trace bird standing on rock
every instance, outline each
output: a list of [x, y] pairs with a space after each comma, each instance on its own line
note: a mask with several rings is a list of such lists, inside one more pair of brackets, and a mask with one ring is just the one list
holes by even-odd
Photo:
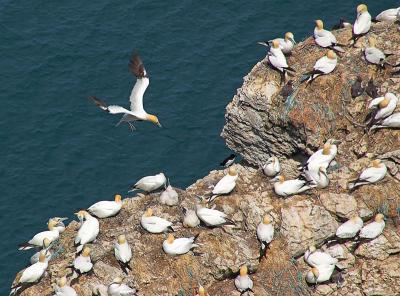
[[114, 246], [114, 253], [117, 260], [123, 270], [127, 275], [131, 269], [129, 263], [132, 257], [132, 252], [131, 248], [128, 243], [125, 235], [119, 235], [116, 242]]
[[164, 186], [164, 189], [167, 182], [167, 178], [165, 177], [164, 173], [159, 173], [159, 174], [152, 176], [147, 176], [142, 178], [134, 184], [128, 192], [132, 192], [136, 190], [142, 190], [146, 192], [151, 192], [156, 190]]
[[184, 237], [175, 239], [173, 235], [170, 233], [167, 238], [163, 243], [163, 248], [164, 252], [168, 254], [173, 256], [186, 254], [187, 253], [194, 248], [199, 247], [199, 244], [196, 243], [196, 239], [197, 239], [199, 235], [187, 238]]
[[385, 227], [384, 215], [380, 213], [375, 216], [375, 217], [374, 221], [364, 226], [361, 230], [359, 236], [360, 239], [370, 239], [370, 240], [374, 239], [380, 235], [383, 231]]
[[312, 267], [317, 267], [321, 265], [336, 265], [338, 261], [338, 259], [334, 258], [329, 254], [320, 250], [316, 250], [318, 249], [313, 245], [311, 245], [305, 253], [304, 256], [304, 260]]
[[357, 6], [357, 17], [355, 22], [353, 26], [352, 37], [353, 45], [354, 47], [358, 39], [365, 35], [369, 32], [371, 25], [371, 15], [369, 14], [367, 6], [365, 4], [361, 4]]
[[58, 223], [54, 220], [49, 220], [48, 225], [48, 231], [45, 231], [38, 233], [31, 239], [27, 242], [22, 244], [19, 246], [19, 250], [26, 250], [43, 246], [43, 242], [46, 237], [48, 239], [50, 243], [54, 241], [58, 240], [60, 233], [59, 234], [59, 229], [57, 227]]
[[315, 20], [316, 26], [314, 30], [314, 39], [316, 44], [323, 48], [328, 48], [333, 50], [337, 52], [344, 52], [343, 48], [340, 46], [344, 46], [345, 45], [338, 44], [337, 40], [333, 33], [329, 31], [324, 29], [323, 21], [321, 20]]
[[385, 10], [380, 13], [374, 18], [371, 20], [374, 22], [393, 22], [397, 20], [397, 16], [399, 12], [400, 14], [400, 7], [396, 8], [394, 8]]
[[[293, 49], [296, 43], [294, 39], [294, 36], [292, 32], [286, 32], [284, 38], [278, 38], [274, 40], [277, 40], [279, 43], [279, 45], [282, 51], [285, 55], [289, 55]], [[273, 40], [269, 40], [268, 42], [258, 42], [258, 44], [263, 45], [271, 48]]]
[[288, 180], [286, 180], [284, 176], [280, 175], [271, 180], [271, 182], [275, 182], [274, 185], [274, 189], [275, 193], [281, 196], [286, 197], [292, 195], [298, 194], [308, 190], [312, 188], [307, 181], [298, 179]]
[[237, 170], [233, 167], [229, 167], [228, 172], [215, 186], [212, 191], [212, 195], [209, 199], [209, 202], [212, 202], [217, 196], [222, 195], [228, 194], [235, 188], [238, 175]]
[[286, 78], [285, 79], [286, 74], [288, 71], [295, 72], [294, 68], [289, 67], [287, 63], [286, 58], [281, 50], [279, 41], [275, 39], [275, 40], [272, 41], [272, 45], [269, 52], [267, 56], [268, 60], [272, 67], [280, 72], [281, 76], [281, 83], [284, 83]]
[[253, 282], [249, 276], [248, 275], [248, 269], [246, 265], [242, 265], [240, 269], [239, 274], [235, 279], [235, 286], [242, 296], [243, 295], [250, 292], [254, 293], [253, 289], [252, 291], [253, 286]]
[[227, 168], [231, 166], [234, 163], [236, 156], [235, 154], [232, 154], [229, 156], [220, 163], [220, 166]]
[[95, 216], [99, 218], [105, 218], [114, 216], [119, 213], [122, 207], [122, 199], [121, 195], [117, 194], [114, 201], [100, 201], [94, 204], [88, 208], [88, 212]]
[[76, 236], [75, 239], [75, 245], [79, 245], [77, 247], [77, 253], [79, 253], [82, 249], [85, 244], [95, 241], [96, 238], [99, 233], [99, 221], [95, 218], [91, 216], [88, 212], [84, 211], [79, 211], [78, 213], [74, 213], [79, 217], [83, 217], [85, 219], [78, 231]]
[[214, 209], [210, 209], [197, 204], [196, 209], [196, 213], [198, 217], [206, 226], [213, 227], [221, 226], [226, 225], [235, 225], [234, 221], [228, 218], [226, 214], [220, 211]]
[[364, 185], [371, 184], [375, 183], [381, 180], [385, 177], [387, 172], [387, 168], [385, 164], [378, 159], [376, 159], [371, 162], [371, 167], [365, 169], [356, 180], [349, 182], [349, 190], [353, 190], [357, 187]]
[[67, 285], [67, 278], [64, 276], [56, 281], [56, 285], [54, 288], [55, 295], [53, 296], [78, 296], [78, 295], [75, 290], [71, 286]]
[[132, 288], [127, 285], [122, 283], [123, 281], [121, 277], [118, 277], [114, 279], [112, 283], [110, 283], [107, 289], [108, 296], [135, 296], [137, 291], [135, 290], [137, 289]]
[[261, 244], [260, 249], [260, 254], [259, 261], [261, 261], [262, 257], [264, 257], [269, 246], [269, 245], [273, 239], [274, 233], [274, 227], [271, 222], [272, 222], [269, 216], [265, 214], [262, 221], [257, 227], [256, 234], [257, 232], [257, 237]]
[[400, 112], [396, 112], [398, 113], [393, 113], [393, 114], [387, 117], [378, 123], [372, 126], [370, 130], [372, 130], [384, 128], [400, 128]]
[[392, 55], [390, 54], [386, 54], [381, 50], [377, 48], [376, 47], [376, 39], [372, 37], [369, 37], [368, 40], [369, 46], [364, 49], [364, 54], [365, 60], [369, 63], [379, 66], [381, 69], [385, 69], [385, 65], [390, 65], [386, 60], [388, 56]]
[[368, 127], [378, 123], [387, 117], [391, 115], [397, 106], [398, 100], [397, 96], [389, 92], [384, 95], [386, 96], [376, 98], [371, 101], [368, 107], [371, 111], [367, 116], [365, 120]]
[[172, 227], [172, 222], [169, 221], [165, 219], [155, 216], [153, 216], [153, 210], [149, 207], [142, 216], [141, 219], [140, 223], [143, 228], [147, 231], [154, 234], [161, 233], [169, 231], [174, 231]]
[[271, 177], [275, 176], [280, 172], [281, 168], [279, 160], [276, 156], [271, 156], [267, 161], [262, 167], [262, 170], [265, 175], [269, 177]]
[[333, 72], [336, 67], [337, 63], [337, 56], [335, 52], [333, 50], [329, 50], [326, 55], [317, 60], [314, 66], [312, 71], [305, 73], [306, 78], [301, 81], [302, 82], [308, 81], [307, 82], [307, 84], [311, 84], [316, 78], [322, 75], [326, 75], [332, 72]]

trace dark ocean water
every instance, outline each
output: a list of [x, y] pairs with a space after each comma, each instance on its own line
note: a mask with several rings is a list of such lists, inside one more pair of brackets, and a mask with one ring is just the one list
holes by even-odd
[[[268, 40], [292, 30], [297, 41], [312, 33], [314, 26], [313, 20], [321, 17], [329, 28], [341, 16], [354, 21], [356, 1], [201, 1], [42, 1], [0, 0], [0, 71], [1, 75], [0, 94], [1, 98], [0, 119], [1, 162], [0, 247], [0, 294], [5, 295], [16, 272], [25, 266], [31, 253], [17, 251], [17, 245], [46, 228], [46, 220], [52, 216], [70, 216], [77, 209], [86, 207], [99, 200], [112, 198], [115, 193], [126, 195], [129, 185], [142, 176], [165, 172], [169, 177], [173, 186], [184, 187], [206, 174], [230, 153], [219, 136], [224, 122], [225, 107], [242, 83], [242, 78], [265, 53], [265, 49], [255, 43], [260, 40]], [[137, 123], [137, 131], [132, 134], [126, 125], [115, 128], [118, 118], [101, 112], [85, 99], [94, 93], [108, 102], [128, 106], [128, 99], [134, 81], [126, 66], [133, 48], [139, 50], [151, 79], [144, 101], [146, 111], [157, 114], [164, 128], [160, 129], [148, 123]], [[400, 5], [398, 1], [367, 1], [372, 15], [384, 9]]]

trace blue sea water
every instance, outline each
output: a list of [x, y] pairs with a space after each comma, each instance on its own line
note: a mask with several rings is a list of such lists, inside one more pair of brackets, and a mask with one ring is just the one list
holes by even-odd
[[[148, 0], [126, 1], [42, 1], [0, 0], [0, 7], [0, 97], [1, 183], [0, 226], [0, 295], [6, 295], [16, 272], [26, 266], [31, 253], [18, 251], [17, 245], [46, 228], [46, 220], [52, 216], [73, 216], [72, 212], [103, 199], [111, 199], [116, 192], [126, 196], [129, 185], [142, 176], [166, 172], [173, 186], [184, 187], [205, 175], [230, 153], [219, 135], [223, 126], [225, 108], [246, 75], [256, 62], [265, 56], [265, 49], [255, 42], [281, 36], [287, 31], [292, 31], [297, 41], [310, 35], [314, 27], [313, 20], [321, 18], [329, 28], [342, 16], [353, 22], [358, 1], [293, 1], [152, 1]], [[128, 106], [128, 99], [134, 80], [127, 66], [132, 49], [138, 49], [151, 79], [144, 101], [146, 110], [157, 115], [164, 127], [159, 128], [148, 123], [137, 123], [137, 131], [132, 133], [126, 125], [114, 127], [119, 118], [103, 113], [87, 100], [87, 96], [96, 95], [110, 103]], [[373, 16], [385, 8], [399, 6], [399, 1], [366, 1]]]

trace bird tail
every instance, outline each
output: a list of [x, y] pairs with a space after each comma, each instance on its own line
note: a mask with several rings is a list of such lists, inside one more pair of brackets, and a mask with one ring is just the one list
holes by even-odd
[[28, 250], [34, 248], [35, 246], [27, 242], [20, 244], [18, 250]]
[[208, 203], [210, 203], [214, 201], [219, 195], [217, 194], [213, 195], [211, 195], [208, 199]]
[[136, 185], [132, 185], [134, 186], [131, 186], [129, 191], [128, 192], [128, 193], [133, 192], [140, 189], [136, 188]]
[[345, 47], [345, 45], [341, 45], [337, 44], [336, 45], [332, 47], [332, 51], [333, 50], [338, 53], [343, 53], [346, 51], [341, 47]]
[[83, 247], [83, 245], [79, 245], [76, 250], [76, 254], [78, 254], [82, 251]]
[[17, 286], [19, 285], [12, 287], [9, 295], [11, 296], [12, 295], [17, 295], [18, 290], [22, 287], [21, 286]]
[[233, 222], [233, 220], [229, 218], [225, 218], [226, 222], [222, 224], [225, 225], [234, 225], [235, 227], [236, 224], [234, 220]]
[[261, 262], [262, 258], [265, 257], [266, 257], [267, 250], [269, 249], [269, 244], [265, 242], [261, 242], [260, 251], [259, 262]]
[[372, 18], [371, 20], [373, 23], [377, 23], [382, 22], [376, 19], [377, 18]]

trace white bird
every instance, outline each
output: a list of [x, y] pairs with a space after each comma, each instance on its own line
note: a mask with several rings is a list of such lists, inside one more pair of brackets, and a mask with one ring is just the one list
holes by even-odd
[[371, 125], [377, 123], [392, 114], [396, 108], [398, 103], [398, 99], [397, 96], [392, 93], [389, 92], [384, 95], [386, 96], [376, 98], [371, 101], [368, 107], [368, 108], [372, 110], [370, 114], [368, 116], [366, 120], [370, 126]]
[[80, 255], [75, 258], [73, 262], [73, 266], [74, 270], [73, 274], [71, 278], [72, 280], [77, 278], [78, 276], [82, 274], [87, 273], [92, 270], [93, 266], [90, 256], [91, 249], [89, 247], [85, 247]]
[[183, 226], [185, 227], [192, 228], [197, 227], [200, 223], [200, 221], [195, 211], [191, 209], [189, 209], [183, 208], [184, 217], [183, 222]]
[[333, 139], [328, 139], [324, 145], [322, 149], [320, 149], [311, 155], [307, 161], [307, 167], [309, 171], [312, 171], [322, 166], [326, 168], [328, 168], [329, 165], [332, 160], [336, 157], [337, 153], [338, 150], [337, 145], [341, 143], [340, 141]]
[[393, 8], [385, 10], [378, 14], [372, 21], [379, 22], [391, 22], [396, 21], [397, 17], [397, 16], [400, 12], [400, 7], [396, 8]]
[[85, 220], [79, 229], [75, 238], [75, 245], [78, 245], [77, 250], [77, 252], [80, 252], [85, 244], [92, 242], [96, 239], [98, 234], [99, 234], [99, 221], [88, 213], [87, 211], [79, 211], [78, 213], [74, 213], [78, 216], [84, 217]]
[[133, 88], [129, 99], [131, 103], [130, 110], [120, 106], [116, 105], [111, 105], [107, 106], [105, 102], [93, 96], [89, 97], [95, 104], [103, 110], [108, 112], [111, 114], [123, 114], [123, 116], [116, 126], [123, 122], [127, 122], [133, 132], [135, 128], [131, 122], [140, 121], [149, 121], [161, 127], [158, 119], [156, 115], [149, 114], [144, 110], [143, 105], [143, 96], [149, 84], [149, 78], [145, 69], [142, 61], [137, 53], [134, 53], [130, 61], [129, 66], [132, 73], [136, 76], [137, 80]]
[[119, 235], [115, 244], [114, 248], [114, 252], [115, 256], [118, 261], [118, 262], [125, 273], [128, 274], [131, 269], [129, 263], [132, 257], [132, 252], [131, 248], [126, 239], [125, 235]]
[[57, 222], [56, 226], [55, 227], [58, 231], [60, 234], [64, 232], [65, 230], [65, 224], [62, 222], [69, 219], [66, 217], [52, 217], [54, 218], [50, 218], [48, 222], [50, 222], [50, 220], [53, 220]]
[[274, 189], [275, 193], [281, 196], [285, 197], [301, 193], [312, 188], [311, 186], [307, 184], [308, 182], [304, 180], [297, 179], [289, 180], [285, 180], [284, 176], [280, 175], [271, 180], [271, 182], [274, 181]]
[[279, 160], [276, 156], [271, 156], [267, 161], [262, 167], [263, 173], [269, 177], [272, 177], [276, 175], [280, 172], [281, 168]]
[[196, 213], [199, 219], [208, 226], [214, 227], [218, 226], [227, 225], [235, 225], [234, 221], [228, 218], [226, 214], [220, 211], [200, 206], [202, 205], [197, 205], [196, 208]]
[[43, 243], [42, 250], [38, 252], [31, 256], [30, 261], [31, 264], [34, 264], [39, 261], [39, 258], [42, 251], [44, 251], [46, 255], [46, 260], [49, 261], [50, 261], [53, 252], [51, 250], [51, 243], [49, 239], [48, 238], [44, 238]]
[[325, 48], [329, 48], [336, 51], [340, 52], [344, 52], [344, 50], [340, 47], [344, 45], [342, 45], [338, 44], [337, 40], [333, 33], [325, 29], [324, 30], [324, 25], [322, 20], [316, 20], [315, 23], [316, 23], [316, 27], [314, 29], [314, 35], [315, 43], [321, 47]]
[[212, 195], [209, 199], [209, 202], [213, 201], [217, 196], [222, 195], [228, 194], [234, 189], [236, 185], [236, 181], [238, 177], [238, 174], [235, 168], [231, 166], [228, 170], [228, 174], [225, 175], [214, 187], [212, 191]]
[[[294, 36], [292, 32], [286, 32], [284, 38], [278, 38], [274, 40], [277, 40], [279, 43], [279, 45], [282, 51], [285, 55], [290, 54], [294, 47], [294, 46], [296, 43], [294, 39]], [[258, 42], [258, 44], [269, 47], [273, 46], [272, 45], [273, 40], [269, 40], [268, 42]]]
[[296, 71], [292, 68], [288, 66], [285, 55], [283, 54], [279, 41], [276, 39], [272, 41], [272, 45], [269, 52], [267, 56], [269, 63], [277, 70], [281, 73], [281, 82], [285, 82], [285, 76], [287, 71], [291, 71], [294, 72]]
[[19, 250], [26, 250], [31, 249], [37, 247], [42, 247], [43, 245], [43, 241], [46, 237], [50, 242], [50, 243], [58, 239], [59, 237], [59, 231], [56, 227], [58, 223], [54, 220], [50, 219], [48, 223], [48, 231], [44, 231], [36, 234], [35, 236], [26, 243], [24, 243], [19, 246]]
[[153, 176], [147, 176], [142, 178], [132, 186], [131, 185], [131, 190], [128, 192], [131, 192], [137, 190], [142, 190], [146, 192], [150, 192], [158, 189], [163, 186], [165, 187], [167, 180], [163, 172], [158, 174]]
[[45, 251], [42, 251], [39, 257], [39, 261], [36, 263], [30, 266], [23, 271], [21, 276], [17, 282], [14, 286], [12, 286], [10, 295], [16, 295], [18, 294], [18, 290], [27, 286], [29, 286], [39, 281], [45, 273], [46, 270], [48, 266], [48, 261], [47, 263]]
[[372, 130], [382, 128], [400, 128], [400, 112], [396, 112], [398, 113], [393, 113], [393, 114], [387, 117], [378, 123], [372, 126], [371, 129]]
[[256, 234], [257, 232], [257, 237], [261, 244], [260, 252], [260, 256], [259, 260], [261, 260], [264, 255], [265, 257], [267, 249], [270, 243], [273, 239], [274, 233], [274, 227], [271, 222], [272, 222], [268, 215], [265, 215], [262, 222], [257, 226]]
[[175, 231], [172, 227], [172, 222], [169, 221], [165, 219], [155, 216], [153, 216], [153, 210], [149, 207], [142, 216], [140, 222], [142, 227], [148, 232], [158, 234], [156, 233], [161, 233], [169, 231]]
[[173, 235], [170, 233], [167, 238], [163, 243], [163, 248], [164, 252], [170, 255], [174, 256], [178, 255], [182, 255], [188, 252], [194, 248], [200, 246], [196, 242], [198, 235], [197, 235], [193, 237], [186, 238], [184, 237], [175, 239]]
[[120, 212], [122, 206], [122, 202], [121, 195], [117, 194], [114, 201], [100, 201], [96, 203], [89, 207], [87, 211], [91, 214], [99, 218], [105, 218], [114, 216]]
[[136, 289], [132, 288], [127, 285], [122, 283], [122, 278], [118, 277], [113, 280], [113, 281], [108, 287], [107, 293], [108, 291], [108, 296], [135, 296], [136, 294]]
[[354, 216], [339, 226], [336, 231], [336, 237], [343, 239], [346, 239], [355, 237], [359, 231], [360, 231], [363, 226], [363, 222], [361, 218], [358, 216]]
[[332, 50], [329, 50], [326, 55], [317, 60], [314, 66], [312, 71], [305, 73], [307, 77], [306, 79], [302, 80], [302, 82], [307, 81], [307, 83], [311, 83], [318, 77], [322, 75], [326, 75], [332, 72], [333, 72], [336, 67], [337, 63], [337, 57], [336, 53]]
[[107, 286], [103, 284], [96, 284], [92, 289], [92, 295], [95, 296], [109, 296], [108, 293], [108, 286]]
[[357, 17], [355, 22], [353, 26], [352, 35], [352, 40], [354, 41], [353, 45], [356, 45], [355, 44], [359, 38], [363, 36], [369, 32], [371, 25], [371, 15], [369, 14], [367, 6], [365, 4], [361, 4], [357, 6]]
[[78, 296], [77, 292], [71, 286], [67, 285], [67, 278], [65, 277], [63, 277], [57, 280], [57, 284], [54, 288], [55, 295], [53, 296]]
[[385, 65], [390, 65], [387, 61], [387, 57], [390, 56], [386, 54], [381, 50], [377, 48], [376, 47], [376, 39], [372, 37], [369, 37], [368, 40], [369, 46], [364, 49], [364, 56], [366, 61], [370, 63], [378, 66], [385, 69]]
[[160, 203], [163, 204], [170, 206], [175, 206], [179, 204], [179, 198], [178, 193], [174, 190], [172, 186], [168, 185], [166, 189], [161, 193], [160, 198]]
[[375, 160], [371, 162], [371, 167], [365, 169], [355, 181], [349, 182], [349, 189], [352, 190], [359, 186], [369, 184], [375, 183], [381, 180], [385, 177], [387, 172], [387, 168], [385, 164], [378, 159], [375, 159]]
[[328, 187], [330, 181], [328, 176], [327, 173], [326, 167], [323, 165], [319, 165], [319, 163], [316, 167], [314, 164], [312, 164], [308, 165], [309, 169], [308, 170], [304, 172], [307, 180], [312, 182], [312, 184], [316, 185], [316, 188], [322, 189]]
[[384, 215], [379, 213], [375, 217], [375, 221], [368, 224], [363, 227], [360, 232], [359, 236], [360, 238], [369, 239], [374, 239], [380, 235], [383, 231], [385, 227]]
[[252, 291], [253, 286], [253, 282], [249, 276], [248, 275], [248, 270], [246, 265], [242, 265], [244, 266], [241, 266], [239, 274], [235, 279], [234, 283], [236, 288], [241, 294], [242, 295], [245, 293], [251, 292], [254, 293], [253, 289]]
[[335, 268], [335, 265], [320, 265], [316, 267], [313, 267], [307, 272], [306, 277], [306, 281], [311, 284], [316, 284], [324, 282], [329, 281]]
[[308, 248], [304, 255], [304, 259], [308, 265], [309, 264], [312, 267], [317, 267], [321, 265], [336, 265], [338, 261], [338, 259], [334, 258], [329, 254], [320, 250], [317, 250], [315, 246], [313, 245]]

